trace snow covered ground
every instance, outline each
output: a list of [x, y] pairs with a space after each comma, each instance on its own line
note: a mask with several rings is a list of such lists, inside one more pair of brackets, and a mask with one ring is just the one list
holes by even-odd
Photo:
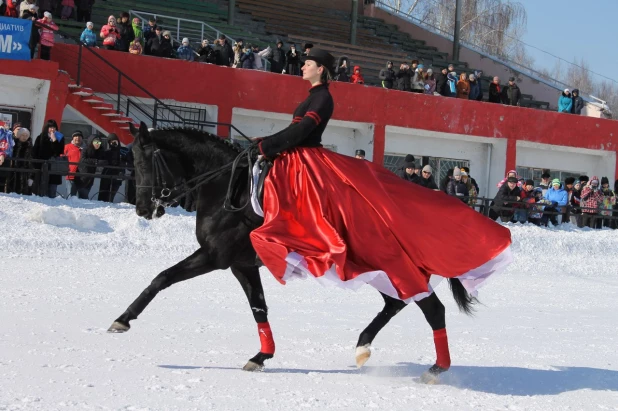
[[581, 230], [569, 226], [546, 230], [531, 226], [510, 226], [514, 239], [515, 262], [481, 291], [482, 305], [473, 319], [459, 314], [444, 281], [436, 290], [447, 308], [447, 322], [453, 366], [438, 386], [424, 386], [414, 380], [435, 361], [431, 331], [417, 307], [411, 305], [390, 323], [376, 339], [372, 358], [361, 371], [354, 367], [354, 348], [358, 335], [381, 308], [381, 297], [369, 286], [356, 293], [322, 287], [313, 281], [297, 281], [281, 287], [264, 269], [263, 278], [278, 353], [263, 373], [249, 373], [239, 370], [259, 349], [258, 333], [243, 292], [228, 271], [216, 272], [174, 286], [160, 294], [126, 334], [106, 334], [106, 329], [156, 274], [195, 250], [194, 217], [174, 209], [157, 221], [140, 220], [130, 206], [0, 195], [0, 410], [67, 410], [76, 409], [153, 410], [269, 410], [330, 409], [353, 410], [618, 410], [618, 232]]

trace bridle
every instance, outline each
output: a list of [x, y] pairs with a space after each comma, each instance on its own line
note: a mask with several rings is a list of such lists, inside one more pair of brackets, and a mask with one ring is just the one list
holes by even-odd
[[[252, 182], [252, 178], [253, 158], [257, 148], [255, 144], [251, 145], [238, 154], [238, 156], [233, 161], [218, 168], [199, 175], [178, 185], [168, 186], [165, 175], [173, 176], [169, 166], [159, 148], [153, 143], [143, 147], [144, 150], [151, 147], [153, 151], [152, 158], [152, 167], [153, 177], [151, 185], [136, 185], [137, 189], [151, 189], [151, 200], [155, 210], [161, 207], [165, 208], [177, 204], [178, 201], [195, 191], [201, 186], [210, 182], [231, 170], [231, 174], [226, 194], [223, 205], [224, 210], [231, 212], [238, 212], [243, 210], [250, 204], [251, 200], [250, 195], [245, 203], [238, 207], [232, 205], [232, 194], [236, 171], [239, 166], [242, 167], [246, 165], [248, 168], [248, 187]], [[180, 193], [171, 198], [172, 193], [178, 191]], [[242, 161], [246, 158], [246, 163]]]

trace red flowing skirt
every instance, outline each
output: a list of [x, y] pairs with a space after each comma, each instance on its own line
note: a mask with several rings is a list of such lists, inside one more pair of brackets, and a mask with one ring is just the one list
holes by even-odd
[[429, 282], [431, 274], [449, 278], [458, 277], [470, 292], [474, 293], [489, 275], [499, 271], [511, 261], [510, 249], [511, 235], [508, 229], [473, 210], [457, 198], [405, 181], [386, 169], [373, 163], [338, 154], [323, 148], [298, 148], [279, 156], [265, 181], [264, 194], [264, 224], [251, 233], [251, 240], [262, 262], [281, 283], [297, 276], [312, 276], [326, 283], [334, 282], [349, 289], [368, 283], [387, 295], [403, 300], [422, 299], [432, 292]]

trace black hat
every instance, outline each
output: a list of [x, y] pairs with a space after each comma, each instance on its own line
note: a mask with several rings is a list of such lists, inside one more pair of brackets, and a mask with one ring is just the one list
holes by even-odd
[[277, 39], [276, 44], [283, 44], [283, 41], [279, 39]]
[[609, 184], [609, 181], [607, 177], [602, 177], [601, 180], [601, 185], [605, 184]]
[[508, 177], [507, 182], [512, 183], [517, 183], [518, 181], [516, 177]]
[[509, 81], [514, 82], [515, 82], [515, 77], [511, 77], [510, 76]]
[[565, 180], [565, 185], [570, 185], [574, 184], [575, 180], [575, 178], [573, 177], [567, 177]]
[[542, 174], [541, 177], [542, 178], [547, 179], [545, 178], [549, 178], [551, 177], [549, 171], [550, 170], [545, 169]]
[[469, 174], [470, 170], [469, 171], [469, 167], [462, 166], [461, 168], [460, 166], [460, 170], [463, 172], [465, 172]]
[[108, 142], [115, 141], [119, 141], [119, 140], [118, 136], [114, 133], [110, 133], [107, 138]]
[[406, 156], [404, 162], [404, 167], [407, 168], [415, 168], [415, 158], [413, 155], [409, 154], [407, 155]]
[[306, 56], [300, 57], [303, 62], [310, 60], [314, 61], [319, 64], [323, 66], [331, 73], [335, 65], [335, 58], [328, 52], [324, 50], [316, 48], [312, 48]]
[[78, 130], [77, 130], [72, 133], [72, 137], [78, 136], [83, 138], [83, 134], [82, 131]]
[[362, 156], [364, 157], [366, 155], [365, 150], [361, 149], [359, 149], [355, 151], [355, 155], [358, 156]]
[[311, 43], [305, 43], [303, 47], [303, 49], [307, 49], [308, 48], [310, 49], [314, 47], [315, 46]]
[[579, 176], [578, 180], [582, 182], [584, 182], [584, 183], [589, 181], [589, 177], [585, 175], [580, 175], [582, 176]]
[[525, 181], [525, 185], [529, 185], [534, 186], [534, 181], [532, 179], [528, 179]]

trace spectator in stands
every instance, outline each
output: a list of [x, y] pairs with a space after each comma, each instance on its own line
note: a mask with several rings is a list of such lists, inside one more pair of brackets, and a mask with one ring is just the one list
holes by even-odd
[[16, 0], [5, 0], [5, 4], [6, 6], [4, 14], [5, 17], [10, 17], [17, 18], [19, 13], [18, 12], [18, 1]]
[[55, 40], [54, 37], [54, 31], [58, 31], [58, 26], [53, 22], [53, 18], [51, 12], [46, 11], [43, 18], [38, 20], [37, 22], [45, 26], [40, 26], [40, 58], [43, 60], [50, 60], [51, 50], [54, 45]]
[[181, 60], [185, 60], [191, 62], [195, 60], [194, 52], [190, 45], [189, 39], [185, 37], [186, 38], [183, 38], [181, 46], [177, 49], [177, 58]]
[[141, 22], [139, 18], [135, 17], [132, 21], [131, 25], [133, 32], [134, 40], [139, 38], [140, 44], [142, 47], [144, 44], [144, 35], [143, 31], [141, 27]]
[[144, 54], [147, 55], [157, 56], [162, 37], [162, 29], [160, 26], [156, 26], [154, 30], [154, 35], [150, 35], [147, 41], [144, 50]]
[[270, 61], [271, 65], [271, 72], [276, 73], [282, 73], [285, 67], [285, 63], [286, 55], [283, 49], [283, 43], [281, 40], [277, 40], [276, 47], [275, 51], [273, 49], [273, 54]]
[[163, 31], [158, 49], [155, 55], [159, 57], [170, 58], [175, 58], [175, 54], [172, 46], [171, 39], [171, 35], [170, 31], [165, 30], [167, 31]]
[[[12, 154], [12, 158], [8, 166], [12, 168], [27, 170], [32, 169], [32, 164], [28, 161], [32, 159], [32, 151], [33, 145], [29, 130], [21, 127], [14, 131], [14, 144]], [[31, 195], [34, 175], [34, 173], [14, 171], [7, 176], [5, 188], [5, 192], [9, 193], [14, 192], [23, 195]]]
[[216, 64], [216, 55], [214, 49], [210, 45], [208, 39], [203, 39], [201, 46], [197, 52], [198, 56], [198, 61], [211, 64]]
[[92, 22], [87, 22], [86, 27], [82, 33], [80, 37], [80, 39], [81, 43], [89, 47], [95, 47], [96, 45], [97, 40], [96, 35], [93, 31], [94, 26]]
[[386, 68], [382, 69], [379, 74], [379, 78], [381, 81], [382, 87], [388, 89], [393, 89], [396, 80], [396, 76], [393, 69], [393, 65], [392, 61], [387, 61]]
[[[598, 213], [603, 217], [612, 216], [614, 207], [616, 204], [616, 196], [615, 192], [611, 189], [609, 185], [609, 181], [607, 177], [601, 177], [601, 191], [603, 195], [603, 200], [599, 207], [603, 210]], [[604, 227], [614, 227], [613, 221], [611, 219], [603, 218], [602, 225]]]
[[19, 5], [18, 12], [18, 16], [19, 18], [23, 18], [24, 13], [29, 10], [30, 5], [35, 5], [35, 0], [23, 0]]
[[568, 195], [566, 191], [561, 188], [562, 185], [559, 179], [555, 178], [551, 183], [552, 187], [546, 191], [543, 198], [551, 203], [551, 207], [545, 207], [544, 211], [543, 222], [546, 224], [548, 220], [554, 225], [559, 225], [561, 215], [549, 214], [545, 212], [554, 212], [563, 213], [563, 209], [568, 203]]
[[132, 25], [130, 21], [130, 15], [126, 12], [122, 12], [119, 21], [117, 22], [117, 26], [118, 32], [120, 36], [116, 44], [116, 47], [118, 51], [128, 52], [129, 46], [135, 37]]
[[39, 7], [40, 11], [44, 16], [44, 12], [48, 11], [51, 12], [54, 10], [54, 2], [51, 0], [39, 0]]
[[473, 185], [475, 189], [477, 194], [479, 193], [479, 187], [475, 179], [471, 177], [470, 170], [470, 168], [468, 167], [463, 166], [459, 168], [461, 171], [466, 173], [467, 174], [471, 184]]
[[[64, 146], [65, 144], [62, 133], [59, 132], [56, 120], [50, 119], [43, 128], [42, 132], [37, 138], [34, 144], [32, 152], [32, 159], [47, 160], [60, 156], [64, 153]], [[55, 199], [58, 185], [62, 184], [62, 180], [60, 175], [49, 175], [47, 190], [45, 195]], [[38, 186], [40, 188], [45, 188], [41, 185], [44, 184], [43, 177], [43, 173], [41, 173], [41, 180]], [[37, 167], [37, 168], [41, 168], [40, 163]]]
[[561, 94], [558, 101], [558, 112], [563, 113], [571, 113], [572, 107], [572, 97], [569, 89], [565, 89]]
[[[116, 134], [112, 133], [107, 137], [108, 148], [104, 153], [105, 166], [122, 167], [126, 165], [126, 160], [121, 154], [121, 150], [119, 138]], [[123, 180], [121, 179], [101, 178], [100, 187], [98, 197], [98, 201], [113, 202], [117, 192], [121, 185]], [[124, 175], [125, 169], [123, 168], [113, 168], [105, 167], [102, 172], [102, 175], [109, 176], [119, 176]]]
[[582, 214], [581, 225], [582, 227], [586, 226], [592, 228], [601, 228], [600, 221], [598, 217], [598, 207], [602, 204], [604, 196], [602, 192], [599, 188], [599, 179], [594, 175], [582, 190], [581, 200]]
[[234, 54], [234, 59], [232, 64], [232, 68], [238, 68], [242, 67], [241, 58], [243, 54], [244, 52], [245, 54], [244, 47], [244, 43], [242, 39], [238, 39], [233, 45], [232, 50]]
[[424, 93], [424, 65], [417, 65], [417, 67], [411, 69], [413, 70], [411, 84], [412, 89], [411, 91], [415, 93], [420, 93], [418, 94]]
[[418, 60], [412, 60], [410, 66], [411, 64], [411, 72], [414, 73], [415, 73], [417, 68], [418, 68], [419, 62]]
[[351, 83], [356, 84], [364, 84], [364, 79], [361, 72], [361, 67], [357, 65], [354, 68], [353, 73], [350, 79]]
[[301, 55], [300, 63], [299, 66], [301, 70], [301, 74], [300, 74], [302, 77], [302, 68], [304, 65], [304, 57], [306, 57], [309, 55], [310, 49], [311, 49], [315, 46], [311, 43], [305, 43], [303, 47], [304, 52]]
[[29, 19], [33, 21], [30, 37], [29, 44], [31, 59], [34, 59], [36, 48], [40, 40], [39, 28], [34, 24], [37, 19], [37, 15], [38, 7], [33, 4], [29, 4], [27, 9], [23, 12], [22, 17], [24, 19]]
[[247, 47], [242, 50], [242, 53], [240, 59], [240, 67], [244, 69], [253, 69], [255, 68], [254, 63], [255, 57], [252, 51], [250, 43]]
[[517, 171], [515, 170], [509, 170], [507, 173], [507, 174], [504, 179], [500, 181], [497, 185], [498, 188], [500, 188], [507, 182], [508, 178], [512, 177], [516, 179], [517, 182]]
[[366, 155], [365, 150], [359, 149], [355, 151], [355, 158], [364, 160]]
[[461, 172], [461, 181], [466, 185], [468, 192], [468, 197], [467, 204], [473, 208], [476, 206], [476, 202], [478, 194], [476, 186], [472, 182], [470, 177], [466, 171], [462, 167]]
[[337, 66], [334, 71], [334, 80], [341, 82], [350, 82], [349, 72], [348, 74], [349, 66], [349, 60], [347, 56], [341, 56], [338, 61]]
[[447, 78], [448, 72], [447, 68], [442, 68], [440, 74], [439, 72], [436, 76], [436, 90], [439, 94], [443, 96], [447, 96], [448, 95], [447, 90]]
[[219, 60], [217, 61], [217, 65], [231, 67], [234, 58], [234, 54], [232, 48], [224, 34], [221, 34], [219, 38], [219, 44], [214, 49], [219, 51], [217, 56]]
[[87, 22], [91, 20], [92, 8], [94, 4], [95, 0], [77, 0], [77, 22]]
[[469, 96], [468, 96], [470, 100], [478, 101], [482, 101], [483, 94], [480, 86], [480, 82], [478, 81], [476, 76], [474, 74], [470, 74], [469, 77], [469, 81], [470, 91]]
[[156, 19], [154, 18], [150, 18], [147, 26], [144, 28], [143, 33], [144, 42], [147, 43], [152, 37], [156, 36], [160, 36], [160, 32], [158, 35], [157, 32], [156, 33], [157, 29]]
[[462, 180], [462, 175], [460, 167], [455, 167], [453, 171], [453, 177], [447, 185], [446, 191], [448, 195], [455, 196], [457, 197], [465, 203], [468, 201], [469, 193], [467, 186]]
[[142, 40], [140, 37], [136, 37], [131, 43], [129, 47], [129, 53], [135, 55], [140, 55], [143, 53]]
[[447, 70], [447, 74], [450, 73], [454, 73], [456, 77], [456, 75], [454, 66], [452, 63], [448, 65]]
[[[0, 126], [0, 167], [2, 167], [7, 160], [12, 157], [12, 153], [14, 144], [14, 140], [13, 131], [10, 130], [8, 124], [3, 124], [5, 125]], [[3, 189], [5, 186], [5, 172], [0, 172], [0, 189]]]
[[520, 191], [521, 195], [520, 196], [522, 202], [527, 203], [521, 208], [515, 209], [514, 218], [516, 222], [525, 223], [528, 219], [528, 209], [530, 209], [532, 204], [536, 203], [536, 199], [534, 193], [534, 180], [529, 179], [524, 182], [523, 187]]
[[103, 46], [108, 50], [116, 50], [116, 44], [120, 38], [120, 34], [116, 26], [117, 25], [116, 18], [111, 14], [108, 18], [108, 23], [102, 27], [100, 32], [100, 36], [103, 40]]
[[495, 103], [501, 103], [502, 100], [501, 95], [501, 87], [499, 81], [499, 77], [495, 76], [489, 86], [489, 93], [488, 102]]
[[397, 80], [397, 89], [401, 91], [411, 91], [411, 82], [412, 74], [409, 65], [404, 61], [400, 66], [399, 70], [396, 74]]
[[424, 89], [424, 93], [428, 95], [431, 95], [438, 94], [436, 91], [436, 80], [432, 69], [431, 68], [426, 71], [424, 82], [425, 80]]
[[414, 170], [414, 174], [415, 174], [420, 177], [421, 177], [422, 171], [422, 166], [420, 162], [419, 160], [419, 162], [415, 162]]
[[576, 225], [579, 227], [584, 227], [581, 223], [581, 209], [579, 209], [581, 205], [581, 198], [582, 184], [580, 180], [576, 180], [573, 185], [573, 189], [570, 201], [570, 219], [571, 223]]
[[567, 193], [567, 206], [563, 208], [564, 210], [564, 215], [561, 223], [568, 223], [570, 220], [571, 212], [571, 208], [570, 206], [572, 201], [575, 179], [574, 177], [569, 177], [565, 179], [565, 186], [564, 188]]
[[454, 168], [447, 169], [447, 173], [445, 177], [440, 181], [440, 185], [439, 187], [440, 191], [444, 192], [445, 194], [447, 191], [447, 187], [450, 182], [453, 178]]
[[259, 45], [253, 45], [254, 65], [255, 69], [260, 70], [265, 70], [265, 66], [264, 62], [270, 59], [270, 57], [272, 54], [272, 47], [268, 46], [260, 52], [258, 46]]
[[61, 19], [63, 20], [67, 20], [72, 16], [74, 8], [75, 8], [75, 4], [74, 0], [62, 0], [62, 6]]
[[551, 184], [551, 176], [549, 171], [551, 170], [547, 169], [543, 169], [543, 172], [541, 176], [541, 182], [539, 183], [539, 187], [543, 188], [543, 193], [544, 197]]
[[422, 186], [430, 189], [435, 191], [439, 191], [438, 187], [435, 182], [433, 178], [433, 170], [430, 165], [426, 165], [422, 168], [421, 177], [418, 181], [418, 184]]
[[467, 77], [466, 73], [461, 73], [459, 79], [459, 80], [456, 85], [456, 97], [462, 99], [469, 99], [470, 89], [470, 84]]
[[[105, 154], [102, 145], [101, 139], [97, 136], [93, 136], [92, 140], [86, 149], [82, 154], [81, 163], [78, 169], [80, 173], [95, 174], [97, 167], [105, 165]], [[80, 198], [88, 198], [92, 187], [94, 184], [95, 176], [84, 176], [79, 179], [81, 180], [80, 189], [78, 192]]]
[[580, 93], [579, 89], [574, 89], [572, 93], [572, 108], [571, 113], [575, 114], [580, 115], [585, 105], [585, 103], [583, 99], [580, 95]]
[[72, 139], [70, 144], [65, 145], [64, 150], [64, 156], [69, 160], [69, 173], [65, 179], [71, 183], [70, 195], [73, 196], [78, 195], [80, 199], [87, 198], [87, 192], [85, 197], [80, 191], [81, 185], [81, 180], [79, 176], [75, 176], [74, 173], [78, 172], [79, 164], [70, 164], [73, 163], [79, 163], [82, 155], [83, 133], [77, 129], [72, 135]]
[[415, 157], [409, 153], [404, 159], [404, 163], [401, 169], [397, 175], [407, 181], [414, 182], [418, 182], [419, 176], [415, 172], [416, 165], [415, 164]]
[[497, 214], [503, 222], [508, 222], [513, 219], [518, 203], [521, 199], [521, 188], [517, 186], [517, 178], [512, 176], [507, 178], [506, 184], [502, 185], [498, 191], [494, 199]]
[[283, 71], [284, 74], [288, 74], [297, 76], [301, 75], [300, 70], [300, 54], [296, 49], [295, 43], [290, 43], [290, 50], [286, 54], [286, 60], [285, 67]]
[[508, 86], [504, 87], [502, 91], [502, 102], [507, 105], [514, 106], [520, 106], [521, 92], [519, 88], [515, 82], [515, 78], [511, 77], [509, 80]]
[[449, 72], [447, 76], [447, 97], [456, 97], [457, 95], [457, 86], [458, 80], [456, 72], [452, 71], [454, 72]]

